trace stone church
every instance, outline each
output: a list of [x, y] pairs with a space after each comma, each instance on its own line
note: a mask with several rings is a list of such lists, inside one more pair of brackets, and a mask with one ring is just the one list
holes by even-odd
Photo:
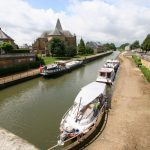
[[42, 36], [36, 39], [37, 40], [33, 43], [32, 48], [35, 53], [46, 54], [50, 53], [48, 51], [48, 42], [49, 42], [54, 38], [58, 38], [62, 40], [63, 42], [64, 40], [65, 45], [72, 45], [76, 46], [76, 36], [71, 34], [70, 31], [66, 30], [63, 30], [59, 19], [58, 18], [55, 29], [52, 32], [48, 33], [47, 32], [42, 34]]

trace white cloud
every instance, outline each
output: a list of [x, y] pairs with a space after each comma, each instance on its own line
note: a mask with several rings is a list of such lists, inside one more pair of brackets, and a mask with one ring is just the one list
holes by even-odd
[[130, 2], [129, 0], [88, 0], [90, 1], [82, 0], [71, 0], [66, 12], [61, 11], [56, 13], [51, 7], [47, 10], [41, 9], [36, 9], [31, 6], [24, 0], [4, 0], [6, 1], [0, 0], [0, 25], [5, 32], [15, 39], [16, 43], [20, 44], [27, 43], [31, 44], [43, 31], [47, 30], [51, 30], [54, 28], [57, 18], [60, 18], [60, 20], [64, 29], [67, 29], [76, 34], [79, 39], [81, 36], [86, 40], [91, 40], [105, 42], [114, 42], [115, 44], [119, 44], [123, 42], [133, 42], [134, 40], [138, 40], [142, 41], [145, 37], [150, 31], [149, 24], [150, 26], [150, 8], [148, 4], [149, 0], [134, 0]]

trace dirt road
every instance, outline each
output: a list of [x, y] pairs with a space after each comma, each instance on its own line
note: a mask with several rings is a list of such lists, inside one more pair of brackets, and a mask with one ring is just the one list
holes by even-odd
[[144, 78], [142, 74], [138, 68], [136, 67], [131, 58], [126, 58], [126, 57], [122, 55], [120, 56], [121, 62], [121, 67], [118, 73], [118, 78], [116, 81], [115, 89], [113, 94], [112, 101], [112, 108], [109, 113], [109, 116], [108, 121], [106, 127], [103, 132], [92, 144], [85, 148], [87, 150], [150, 150], [150, 85]]

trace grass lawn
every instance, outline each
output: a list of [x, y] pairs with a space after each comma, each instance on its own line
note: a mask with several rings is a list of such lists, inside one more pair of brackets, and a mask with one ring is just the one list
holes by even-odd
[[57, 59], [58, 60], [57, 58], [53, 57], [42, 57], [42, 58], [44, 61], [45, 65], [54, 63]]

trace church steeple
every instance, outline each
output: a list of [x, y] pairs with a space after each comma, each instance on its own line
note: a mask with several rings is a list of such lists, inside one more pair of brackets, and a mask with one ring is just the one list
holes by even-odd
[[62, 31], [63, 30], [59, 19], [57, 19], [57, 21], [55, 29], [60, 30], [58, 31]]

